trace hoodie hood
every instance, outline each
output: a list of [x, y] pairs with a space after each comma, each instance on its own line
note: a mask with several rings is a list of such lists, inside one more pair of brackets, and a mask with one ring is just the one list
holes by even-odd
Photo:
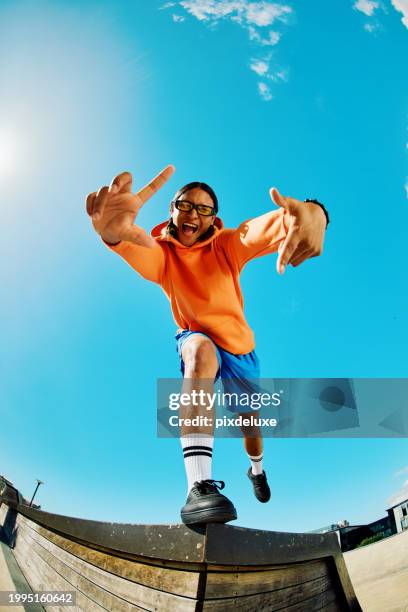
[[203, 241], [199, 240], [190, 246], [186, 246], [182, 244], [175, 238], [167, 233], [166, 230], [168, 224], [168, 220], [157, 225], [151, 230], [151, 236], [160, 242], [170, 242], [179, 248], [184, 249], [196, 249], [206, 245], [213, 241], [220, 233], [224, 228], [223, 222], [220, 218], [216, 217], [214, 224], [214, 232], [210, 237]]

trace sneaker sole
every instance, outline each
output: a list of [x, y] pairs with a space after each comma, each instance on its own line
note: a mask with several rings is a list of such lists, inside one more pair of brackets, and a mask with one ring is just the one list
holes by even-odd
[[266, 503], [270, 501], [271, 497], [271, 495], [270, 495], [266, 498], [261, 498], [256, 495], [256, 493], [254, 493], [256, 499], [261, 503]]
[[253, 490], [255, 498], [261, 503], [266, 503], [270, 501], [271, 497], [271, 492], [268, 486], [268, 492], [266, 496], [266, 498], [262, 497], [263, 498], [259, 497], [257, 493], [252, 479], [249, 474], [249, 469], [247, 475], [253, 487]]
[[194, 511], [186, 513], [181, 513], [181, 518], [184, 524], [193, 524], [216, 523], [225, 523], [237, 519], [237, 515], [236, 510], [223, 510], [215, 508], [213, 509], [207, 509]]

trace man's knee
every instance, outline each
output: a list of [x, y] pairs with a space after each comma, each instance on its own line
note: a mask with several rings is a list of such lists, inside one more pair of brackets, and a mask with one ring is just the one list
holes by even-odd
[[201, 336], [198, 336], [188, 341], [182, 351], [182, 355], [185, 367], [185, 376], [189, 378], [215, 378], [219, 366], [215, 346], [212, 341]]

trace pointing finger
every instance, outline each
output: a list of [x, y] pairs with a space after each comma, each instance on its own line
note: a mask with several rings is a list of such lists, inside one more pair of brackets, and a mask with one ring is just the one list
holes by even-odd
[[161, 171], [154, 179], [139, 191], [138, 190], [137, 194], [141, 200], [142, 205], [159, 190], [167, 181], [171, 177], [175, 170], [175, 168], [173, 165], [169, 165]]
[[299, 242], [293, 229], [290, 229], [288, 233], [281, 249], [279, 249], [279, 254], [277, 262], [277, 271], [279, 274], [283, 274], [293, 254], [298, 246]]

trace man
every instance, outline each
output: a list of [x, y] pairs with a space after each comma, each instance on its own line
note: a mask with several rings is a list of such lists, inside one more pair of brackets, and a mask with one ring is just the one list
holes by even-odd
[[[328, 217], [325, 207], [316, 201], [301, 202], [293, 198], [283, 197], [275, 188], [269, 192], [278, 209], [242, 223], [237, 229], [225, 229], [218, 215], [218, 200], [213, 190], [205, 183], [194, 182], [182, 187], [171, 202], [170, 219], [153, 229], [150, 236], [134, 222], [141, 206], [161, 188], [175, 171], [171, 164], [136, 194], [132, 193], [132, 175], [126, 171], [115, 177], [109, 186], [104, 186], [87, 196], [87, 212], [91, 217], [94, 228], [108, 246], [120, 255], [146, 279], [159, 284], [169, 298], [174, 318], [180, 329], [176, 337], [183, 375], [183, 393], [202, 390], [210, 393], [215, 379], [220, 375], [223, 381], [230, 379], [246, 382], [259, 377], [259, 364], [255, 351], [254, 336], [244, 317], [239, 275], [245, 264], [253, 258], [279, 251], [277, 270], [281, 275], [289, 263], [296, 267], [310, 257], [321, 254]], [[211, 466], [213, 442], [213, 421], [203, 426], [182, 425], [181, 438], [188, 484], [187, 501], [181, 511], [181, 519], [187, 524], [230, 521], [236, 519], [236, 511], [231, 501], [218, 491], [224, 487], [224, 482], [211, 480]], [[262, 467], [262, 439], [260, 431], [243, 427], [244, 443], [251, 464], [248, 473], [256, 498], [263, 503], [269, 501], [270, 493], [265, 472]], [[181, 418], [207, 414], [208, 406], [203, 402], [197, 406], [191, 404], [183, 408]]]

